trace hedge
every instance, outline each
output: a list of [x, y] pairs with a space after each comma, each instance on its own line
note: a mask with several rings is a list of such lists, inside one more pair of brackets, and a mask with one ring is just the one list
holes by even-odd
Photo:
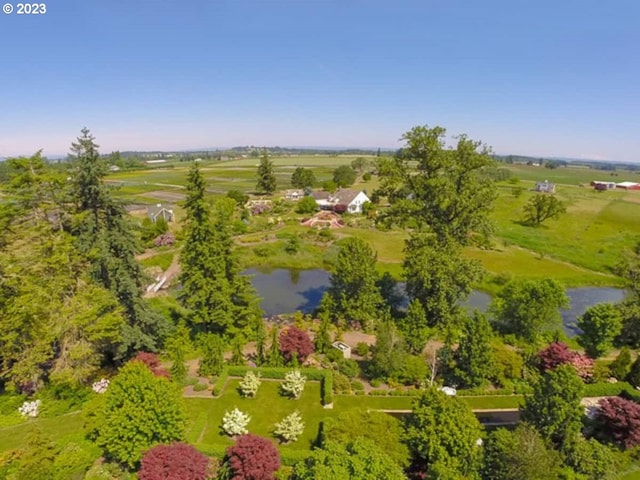
[[632, 397], [636, 398], [640, 397], [640, 392], [634, 389], [629, 383], [625, 382], [610, 383], [606, 382], [600, 382], [598, 383], [588, 384], [584, 385], [583, 396], [588, 397], [613, 396], [618, 396], [624, 392]]
[[222, 392], [224, 388], [229, 375], [228, 371], [225, 367], [217, 379], [214, 386], [212, 391], [212, 395], [216, 397], [221, 395]]
[[326, 370], [321, 383], [321, 387], [322, 403], [324, 405], [328, 405], [333, 403], [333, 374], [330, 370]]

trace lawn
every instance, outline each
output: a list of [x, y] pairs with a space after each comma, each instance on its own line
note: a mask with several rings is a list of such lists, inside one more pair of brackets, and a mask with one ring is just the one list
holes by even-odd
[[0, 428], [0, 452], [19, 447], [23, 445], [26, 437], [33, 427], [37, 427], [57, 441], [67, 440], [70, 437], [82, 437], [83, 420], [79, 411], [55, 417], [31, 419], [27, 422], [7, 427]]
[[294, 400], [279, 395], [279, 381], [263, 380], [255, 400], [241, 397], [237, 390], [240, 380], [231, 378], [220, 398], [190, 398], [186, 400], [189, 417], [187, 440], [195, 445], [231, 445], [233, 441], [219, 430], [225, 411], [238, 408], [252, 417], [248, 428], [253, 433], [269, 438], [273, 438], [274, 425], [296, 409], [300, 412], [305, 423], [304, 433], [298, 441], [281, 447], [285, 450], [309, 450], [317, 437], [319, 424], [325, 418], [335, 413], [331, 410], [324, 409], [320, 402], [320, 383], [308, 381], [300, 399]]

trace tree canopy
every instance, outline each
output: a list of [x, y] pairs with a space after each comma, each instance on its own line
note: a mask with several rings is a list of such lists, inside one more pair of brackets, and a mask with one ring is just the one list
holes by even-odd
[[622, 327], [622, 318], [619, 309], [611, 303], [601, 303], [589, 307], [582, 316], [578, 318], [577, 325], [582, 331], [578, 338], [580, 344], [592, 358], [597, 358], [609, 352], [613, 347], [613, 340], [620, 334]]
[[296, 188], [302, 189], [314, 187], [317, 181], [315, 175], [312, 170], [302, 167], [296, 167], [291, 177], [291, 185]]
[[98, 415], [97, 434], [97, 444], [102, 447], [108, 456], [132, 469], [136, 467], [146, 450], [157, 444], [183, 440], [185, 433], [186, 415], [178, 387], [165, 378], [154, 376], [147, 366], [138, 361], [131, 361], [125, 365], [111, 381], [104, 397], [104, 407]]
[[76, 237], [79, 250], [88, 260], [91, 266], [90, 273], [94, 279], [113, 293], [122, 307], [127, 322], [123, 329], [121, 342], [117, 355], [121, 358], [128, 358], [140, 350], [155, 351], [168, 330], [168, 324], [166, 319], [152, 311], [142, 299], [143, 276], [141, 268], [134, 258], [137, 248], [136, 238], [133, 234], [134, 230], [122, 204], [113, 198], [108, 187], [103, 181], [108, 169], [106, 161], [100, 157], [95, 139], [85, 127], [81, 135], [71, 147], [70, 182], [70, 197], [74, 206], [71, 230]]
[[350, 237], [341, 242], [335, 269], [330, 279], [330, 285], [323, 299], [323, 306], [335, 318], [352, 322], [358, 322], [366, 327], [373, 326], [380, 315], [380, 309], [383, 303], [381, 295], [376, 283], [378, 276], [376, 269], [376, 255], [369, 245], [362, 239], [355, 237]]
[[482, 437], [483, 433], [482, 427], [473, 413], [463, 401], [456, 397], [450, 397], [435, 388], [429, 388], [421, 393], [413, 403], [413, 415], [407, 419], [405, 439], [414, 459], [425, 464], [428, 472], [435, 470], [447, 470], [451, 478], [472, 476], [480, 466], [481, 452], [478, 442]]
[[351, 166], [343, 165], [338, 167], [334, 170], [332, 179], [338, 187], [347, 187], [352, 186], [356, 179], [356, 172]]
[[525, 398], [525, 402], [522, 412], [522, 420], [534, 426], [543, 437], [559, 447], [572, 438], [580, 431], [583, 408], [580, 404], [583, 390], [583, 382], [578, 376], [573, 366], [565, 364], [546, 372], [533, 386], [533, 394]]
[[548, 219], [556, 219], [560, 217], [560, 215], [566, 212], [566, 208], [562, 202], [553, 195], [542, 193], [540, 193], [530, 198], [524, 208], [525, 222], [532, 226], [538, 226]]
[[379, 173], [381, 184], [378, 194], [389, 199], [391, 207], [385, 215], [386, 222], [406, 224], [411, 221], [421, 232], [427, 229], [434, 233], [439, 241], [453, 241], [460, 244], [468, 244], [471, 233], [489, 234], [492, 229], [489, 217], [497, 194], [493, 179], [483, 173], [484, 169], [493, 165], [489, 147], [480, 142], [469, 139], [466, 135], [457, 136], [455, 147], [445, 147], [446, 129], [440, 127], [416, 126], [402, 136], [406, 144], [395, 159], [379, 163]]
[[544, 334], [561, 328], [561, 317], [558, 309], [568, 307], [569, 301], [562, 286], [556, 281], [552, 279], [543, 279], [541, 280], [514, 280], [508, 283], [495, 297], [491, 307], [497, 326], [503, 333], [513, 334], [525, 340], [532, 342], [539, 342]]
[[310, 457], [303, 461], [296, 464], [294, 468], [293, 480], [334, 480], [339, 479], [362, 480], [402, 480], [406, 478], [401, 468], [391, 460], [381, 447], [370, 440], [358, 437], [347, 443], [340, 443], [329, 441], [321, 448], [313, 450]]

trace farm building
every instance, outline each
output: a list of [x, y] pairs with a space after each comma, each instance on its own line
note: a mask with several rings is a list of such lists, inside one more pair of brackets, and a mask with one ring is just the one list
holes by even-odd
[[591, 184], [596, 190], [600, 190], [600, 191], [604, 190], [615, 189], [616, 188], [616, 184], [615, 182], [607, 181], [592, 181]]
[[616, 184], [616, 188], [618, 188], [628, 190], [640, 190], [640, 183], [632, 182], [624, 181], [626, 182], [621, 182]]
[[287, 200], [293, 201], [297, 201], [304, 197], [304, 190], [300, 189], [290, 189], [285, 191], [285, 197], [283, 197]]
[[340, 205], [344, 207], [344, 211], [350, 213], [362, 213], [362, 208], [363, 204], [370, 201], [366, 194], [362, 191], [350, 189], [338, 189], [333, 194], [323, 191], [313, 192], [312, 196], [316, 201], [319, 207], [324, 210], [334, 210]]
[[544, 182], [537, 182], [535, 187], [535, 191], [539, 192], [548, 193], [555, 193], [555, 191], [556, 185], [545, 180]]
[[162, 217], [167, 222], [172, 222], [174, 218], [174, 214], [173, 209], [166, 207], [161, 204], [157, 204], [156, 206], [150, 207], [147, 210], [147, 214], [150, 219], [154, 224], [158, 218]]

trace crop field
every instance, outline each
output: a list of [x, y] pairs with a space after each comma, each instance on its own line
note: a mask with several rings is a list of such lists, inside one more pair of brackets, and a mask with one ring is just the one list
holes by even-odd
[[[573, 167], [551, 169], [522, 165], [506, 165], [519, 181], [498, 183], [499, 196], [492, 215], [495, 226], [492, 245], [488, 249], [467, 248], [464, 255], [480, 260], [490, 274], [530, 278], [553, 277], [567, 286], [594, 285], [621, 285], [621, 280], [613, 273], [625, 252], [640, 239], [640, 191], [626, 191], [618, 190], [598, 192], [587, 185], [592, 180], [640, 180], [640, 173], [624, 171], [609, 172]], [[237, 238], [243, 265], [290, 268], [309, 268], [330, 267], [336, 252], [331, 243], [303, 242], [300, 251], [294, 256], [284, 250], [288, 236], [297, 235], [304, 237], [309, 230], [297, 224], [302, 216], [295, 214], [291, 205], [282, 215], [285, 225], [266, 228], [275, 237], [269, 240], [255, 232]], [[183, 200], [189, 164], [177, 163], [166, 167], [109, 174], [107, 181], [117, 186], [116, 194], [126, 201], [139, 204], [169, 203], [174, 205]], [[332, 232], [335, 241], [352, 235], [365, 239], [377, 253], [380, 271], [387, 271], [399, 278], [404, 255], [403, 248], [408, 232], [399, 230], [381, 231], [371, 227], [371, 222], [362, 222], [353, 216], [348, 227]], [[247, 158], [238, 160], [202, 162], [201, 166], [210, 195], [222, 194], [233, 188], [250, 194], [255, 190], [257, 158]], [[278, 192], [290, 188], [290, 175], [297, 166], [312, 168], [319, 182], [330, 179], [336, 166], [350, 163], [356, 156], [330, 156], [303, 155], [273, 158]], [[549, 220], [536, 228], [523, 224], [523, 207], [532, 195], [535, 182], [542, 180], [557, 183], [556, 195], [567, 207], [567, 212], [557, 220]], [[368, 182], [353, 185], [370, 193], [378, 186], [379, 179], [375, 176]], [[263, 220], [266, 227], [266, 219], [257, 216], [251, 223], [257, 225]]]

